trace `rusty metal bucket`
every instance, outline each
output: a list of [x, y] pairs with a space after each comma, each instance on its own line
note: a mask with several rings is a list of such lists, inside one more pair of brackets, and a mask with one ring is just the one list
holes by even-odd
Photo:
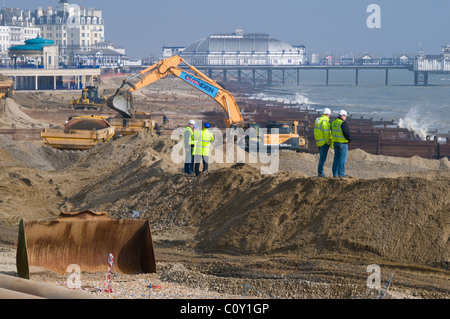
[[146, 220], [118, 220], [110, 219], [103, 214], [92, 212], [69, 213], [54, 221], [21, 221], [19, 227], [19, 235], [16, 260], [18, 273], [21, 278], [30, 278], [30, 267], [40, 267], [61, 274], [68, 273], [67, 267], [74, 264], [79, 266], [82, 272], [106, 271], [108, 267], [108, 257], [111, 253], [114, 257], [114, 266], [116, 271], [126, 274], [137, 273], [156, 273], [156, 267], [150, 223]]

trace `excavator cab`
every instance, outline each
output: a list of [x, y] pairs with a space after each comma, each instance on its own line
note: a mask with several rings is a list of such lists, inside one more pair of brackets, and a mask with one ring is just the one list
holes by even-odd
[[264, 145], [271, 146], [278, 145], [279, 149], [288, 149], [292, 150], [299, 151], [301, 147], [306, 145], [306, 140], [298, 134], [298, 121], [294, 121], [290, 122], [270, 122], [265, 124], [264, 127], [267, 130], [264, 135]]

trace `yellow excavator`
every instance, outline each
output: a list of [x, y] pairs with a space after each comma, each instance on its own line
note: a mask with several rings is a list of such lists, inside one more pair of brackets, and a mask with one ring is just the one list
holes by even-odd
[[[259, 132], [261, 128], [265, 128], [269, 132], [263, 135], [263, 142], [266, 147], [275, 146], [288, 149], [299, 150], [301, 146], [307, 145], [304, 137], [299, 136], [297, 129], [298, 121], [280, 123], [276, 122], [268, 123], [256, 123], [244, 120], [239, 108], [233, 96], [216, 82], [205, 75], [196, 68], [188, 63], [181, 57], [176, 55], [159, 62], [143, 70], [139, 73], [125, 80], [113, 96], [109, 97], [107, 101], [107, 106], [121, 114], [124, 117], [131, 117], [134, 111], [134, 107], [132, 93], [137, 91], [169, 75], [173, 75], [179, 78], [215, 100], [223, 109], [226, 115], [224, 122], [226, 128], [236, 129], [241, 128], [244, 132], [248, 129], [254, 129], [254, 138], [260, 139]], [[178, 67], [181, 63], [185, 64], [193, 74]], [[131, 81], [140, 76], [139, 81], [132, 83]], [[272, 133], [274, 131], [279, 133]]]
[[[58, 219], [49, 221], [22, 221], [19, 226], [19, 239], [17, 253], [17, 265], [19, 276], [29, 278], [30, 274], [36, 267], [50, 270], [61, 274], [67, 272], [68, 266], [75, 263], [80, 266], [81, 271], [101, 271], [107, 268], [107, 259], [109, 252], [117, 258], [117, 270], [124, 273], [147, 272], [156, 272], [156, 266], [150, 226], [147, 220], [113, 220], [105, 213], [88, 211], [62, 214]], [[172, 74], [185, 81], [212, 98], [221, 105], [225, 112], [226, 116], [224, 121], [226, 128], [258, 129], [262, 127], [267, 128], [269, 133], [264, 135], [264, 144], [269, 145], [276, 145], [287, 148], [296, 149], [300, 145], [304, 145], [304, 138], [298, 136], [296, 129], [297, 125], [277, 122], [258, 124], [244, 120], [235, 100], [231, 94], [214, 81], [204, 75], [194, 67], [188, 64], [181, 57], [175, 56], [158, 63], [126, 80], [113, 96], [107, 99], [107, 106], [116, 111], [125, 119], [132, 119], [136, 117], [134, 109], [132, 93], [160, 79]], [[100, 125], [99, 130], [111, 130], [104, 118], [91, 118]], [[79, 118], [74, 118], [72, 128], [79, 128], [85, 123]], [[195, 75], [178, 68], [178, 64], [184, 62]], [[143, 76], [135, 85], [129, 81], [139, 76]], [[59, 138], [63, 140], [67, 139], [67, 135]], [[65, 130], [72, 131], [67, 126]], [[272, 129], [277, 129], [274, 134]]]

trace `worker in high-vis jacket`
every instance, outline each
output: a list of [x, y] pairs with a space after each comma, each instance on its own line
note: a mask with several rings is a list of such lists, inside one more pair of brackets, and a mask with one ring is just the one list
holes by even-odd
[[348, 177], [345, 173], [345, 165], [347, 161], [348, 148], [348, 144], [351, 140], [350, 130], [346, 121], [347, 117], [347, 113], [344, 109], [339, 112], [339, 117], [334, 121], [333, 121], [331, 126], [332, 134], [332, 141], [334, 146], [334, 150], [335, 154], [332, 168], [333, 176], [336, 177]]
[[195, 122], [194, 120], [190, 120], [187, 125], [184, 132], [183, 137], [183, 142], [185, 153], [185, 161], [184, 172], [187, 174], [194, 174], [194, 146], [195, 142], [194, 137], [194, 130]]
[[202, 173], [208, 170], [209, 159], [211, 148], [211, 144], [214, 140], [214, 135], [209, 131], [210, 125], [208, 122], [206, 122], [202, 131], [196, 131], [194, 134], [195, 143], [194, 150], [195, 161], [194, 168], [196, 176], [200, 176], [200, 162], [203, 162], [203, 166]]
[[324, 165], [327, 159], [329, 149], [332, 145], [331, 125], [330, 122], [331, 111], [329, 108], [325, 108], [321, 117], [317, 118], [315, 122], [314, 135], [315, 140], [317, 147], [318, 145], [319, 152], [318, 175], [320, 177], [325, 177], [324, 169]]

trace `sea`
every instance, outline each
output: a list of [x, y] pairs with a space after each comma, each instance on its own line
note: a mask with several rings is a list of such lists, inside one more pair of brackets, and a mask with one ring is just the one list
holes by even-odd
[[389, 121], [393, 120], [397, 126], [411, 130], [424, 139], [430, 133], [438, 136], [445, 142], [444, 136], [450, 135], [450, 74], [430, 74], [428, 80], [428, 86], [414, 86], [414, 73], [407, 70], [389, 70], [387, 87], [385, 81], [385, 70], [359, 70], [358, 85], [355, 85], [356, 79], [354, 70], [330, 70], [328, 86], [326, 84], [326, 72], [322, 70], [301, 70], [300, 75], [300, 84], [295, 83], [275, 84], [263, 87], [250, 97], [251, 98], [285, 103], [286, 107], [295, 107], [319, 111], [326, 107], [330, 108], [335, 116], [340, 110], [344, 109], [354, 118], [361, 118]]

